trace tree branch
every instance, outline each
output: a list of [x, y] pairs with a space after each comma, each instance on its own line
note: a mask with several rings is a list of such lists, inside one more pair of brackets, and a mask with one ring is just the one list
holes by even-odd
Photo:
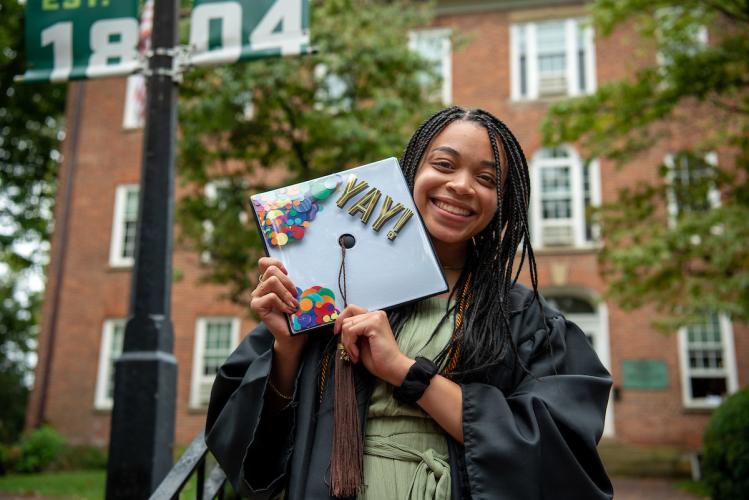
[[717, 2], [713, 0], [702, 0], [712, 8], [721, 13], [730, 19], [741, 22], [749, 23], [749, 3], [748, 1], [745, 7], [746, 12], [740, 12], [742, 11], [735, 12], [728, 9], [724, 6]]

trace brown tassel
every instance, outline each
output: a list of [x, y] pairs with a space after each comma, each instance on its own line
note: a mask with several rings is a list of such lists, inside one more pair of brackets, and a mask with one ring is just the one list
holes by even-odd
[[330, 462], [330, 495], [337, 498], [355, 497], [360, 491], [362, 484], [363, 454], [363, 441], [357, 404], [353, 365], [343, 345], [339, 343], [335, 357], [334, 385], [333, 434], [333, 439]]

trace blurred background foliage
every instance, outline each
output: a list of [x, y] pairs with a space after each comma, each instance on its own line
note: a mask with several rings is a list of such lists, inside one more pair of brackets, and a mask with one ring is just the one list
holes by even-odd
[[0, 122], [0, 443], [15, 441], [23, 426], [26, 400], [31, 379], [29, 354], [34, 350], [41, 302], [41, 291], [30, 282], [43, 275], [52, 227], [52, 217], [63, 126], [63, 117], [66, 86], [49, 84], [29, 85], [13, 82], [14, 77], [23, 73], [25, 68], [24, 37], [24, 6], [15, 0], [0, 2]]
[[749, 1], [741, 0], [598, 0], [592, 4], [592, 21], [597, 33], [605, 36], [625, 26], [635, 26], [646, 46], [652, 45], [658, 53], [653, 64], [642, 68], [630, 79], [605, 83], [593, 95], [558, 102], [552, 105], [542, 126], [545, 142], [551, 145], [574, 141], [581, 145], [589, 158], [606, 157], [620, 165], [635, 163], [657, 144], [686, 129], [699, 131], [701, 139], [674, 153], [670, 163], [661, 166], [657, 180], [619, 189], [617, 199], [605, 204], [593, 215], [601, 226], [605, 244], [600, 258], [610, 297], [630, 311], [651, 304], [661, 313], [654, 325], [666, 332], [697, 322], [708, 312], [722, 312], [743, 323], [749, 320], [749, 136]]

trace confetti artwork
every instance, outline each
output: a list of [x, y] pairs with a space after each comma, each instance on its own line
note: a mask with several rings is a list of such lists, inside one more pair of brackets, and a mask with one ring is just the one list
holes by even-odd
[[338, 174], [321, 179], [286, 187], [252, 197], [252, 202], [261, 224], [263, 234], [268, 246], [280, 247], [302, 239], [306, 230], [319, 212], [323, 209], [321, 203], [337, 190], [341, 182], [341, 178]]
[[300, 304], [299, 309], [291, 316], [292, 328], [294, 331], [298, 331], [331, 322], [335, 320], [340, 312], [335, 306], [335, 294], [331, 289], [318, 286], [313, 286], [303, 291], [297, 287], [297, 295], [296, 297]]

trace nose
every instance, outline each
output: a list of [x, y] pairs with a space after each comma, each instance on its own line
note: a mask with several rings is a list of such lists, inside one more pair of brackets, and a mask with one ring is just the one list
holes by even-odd
[[464, 171], [454, 172], [446, 186], [447, 189], [458, 195], [468, 195], [474, 193], [473, 179], [469, 172]]

